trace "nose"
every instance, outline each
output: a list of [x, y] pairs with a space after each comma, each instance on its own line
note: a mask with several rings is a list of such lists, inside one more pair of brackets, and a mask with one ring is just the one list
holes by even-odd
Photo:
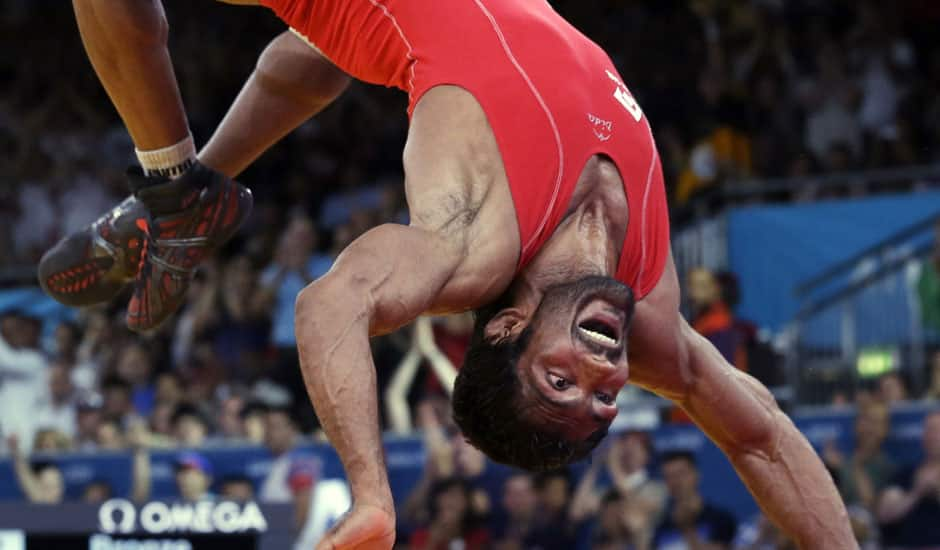
[[594, 399], [592, 408], [593, 416], [599, 421], [606, 423], [612, 422], [618, 413], [618, 408], [614, 402], [608, 404], [598, 399]]
[[605, 356], [600, 356], [592, 355], [583, 361], [582, 371], [588, 382], [594, 386], [599, 390], [610, 392], [615, 395], [627, 382], [629, 375], [629, 365], [624, 357], [614, 362]]

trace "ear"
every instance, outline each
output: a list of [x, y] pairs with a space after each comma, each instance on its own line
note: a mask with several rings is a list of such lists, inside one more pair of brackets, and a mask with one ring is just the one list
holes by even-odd
[[509, 339], [513, 339], [519, 336], [528, 324], [529, 319], [523, 310], [516, 308], [507, 308], [496, 314], [487, 324], [484, 329], [485, 340], [493, 344], [497, 344]]

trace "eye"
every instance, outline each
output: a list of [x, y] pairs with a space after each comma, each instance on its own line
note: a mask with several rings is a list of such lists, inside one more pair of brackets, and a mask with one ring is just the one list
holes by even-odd
[[553, 388], [557, 390], [562, 391], [567, 389], [571, 386], [571, 382], [566, 379], [551, 373], [549, 373], [548, 376], [549, 381]]
[[602, 392], [596, 392], [595, 397], [600, 401], [606, 405], [611, 405], [615, 402], [615, 398], [609, 394]]

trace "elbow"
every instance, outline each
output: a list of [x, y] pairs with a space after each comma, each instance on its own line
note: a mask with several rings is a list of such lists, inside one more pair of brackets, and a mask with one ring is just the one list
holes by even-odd
[[299, 293], [295, 299], [294, 310], [294, 327], [296, 340], [299, 344], [306, 340], [305, 336], [314, 321], [317, 310], [323, 306], [325, 293], [322, 284], [318, 284], [320, 281], [314, 281], [308, 285]]
[[304, 346], [317, 345], [317, 342], [327, 334], [333, 333], [339, 323], [345, 323], [353, 306], [353, 299], [358, 293], [349, 291], [348, 283], [332, 272], [306, 286], [295, 298], [294, 311], [295, 338], [302, 354]]

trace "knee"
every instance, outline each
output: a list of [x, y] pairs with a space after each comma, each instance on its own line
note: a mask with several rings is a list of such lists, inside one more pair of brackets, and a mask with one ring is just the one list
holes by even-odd
[[328, 103], [340, 95], [348, 86], [350, 78], [319, 53], [288, 30], [271, 42], [258, 59], [255, 70], [255, 76], [262, 86], [281, 95], [289, 96], [307, 103]]

